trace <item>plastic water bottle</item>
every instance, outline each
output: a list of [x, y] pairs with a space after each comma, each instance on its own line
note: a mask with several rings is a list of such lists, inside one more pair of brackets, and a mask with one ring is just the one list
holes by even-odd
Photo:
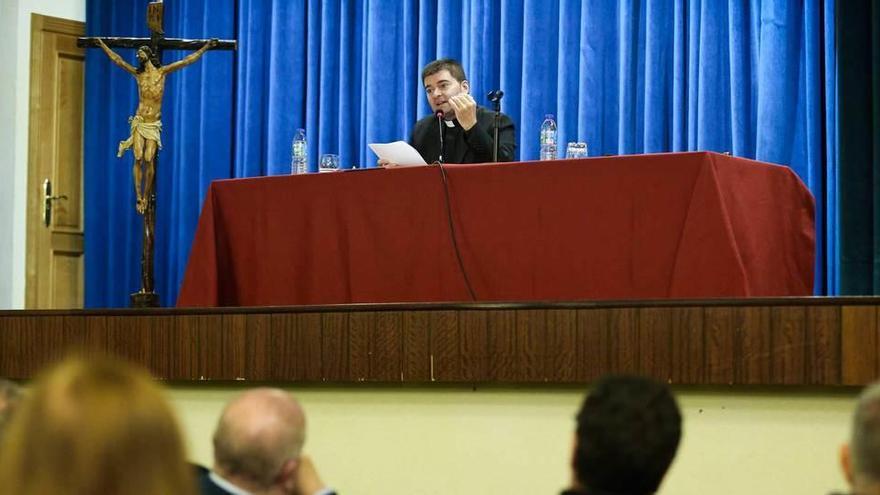
[[541, 126], [540, 139], [540, 160], [553, 160], [557, 158], [557, 126], [553, 114], [547, 114]]
[[293, 174], [304, 174], [308, 172], [307, 145], [305, 130], [300, 128], [296, 133], [293, 140], [292, 147], [291, 172]]

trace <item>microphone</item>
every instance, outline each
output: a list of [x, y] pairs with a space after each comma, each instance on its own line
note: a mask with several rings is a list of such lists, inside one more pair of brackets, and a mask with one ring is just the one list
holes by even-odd
[[494, 116], [493, 133], [493, 161], [498, 163], [499, 141], [499, 130], [500, 108], [500, 102], [504, 94], [503, 90], [490, 90], [487, 96], [489, 101], [493, 103]]
[[440, 147], [438, 162], [442, 165], [444, 160], [443, 159], [444, 144], [443, 137], [443, 122], [444, 112], [441, 110], [436, 110], [435, 114], [438, 120], [439, 139]]

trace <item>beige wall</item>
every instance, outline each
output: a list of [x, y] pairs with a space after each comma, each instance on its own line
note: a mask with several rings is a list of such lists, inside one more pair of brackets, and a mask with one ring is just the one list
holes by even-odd
[[[326, 480], [346, 495], [367, 494], [554, 494], [566, 483], [574, 415], [583, 395], [580, 390], [492, 389], [449, 388], [440, 390], [385, 388], [352, 389], [315, 387], [293, 390], [305, 406], [310, 422], [306, 449], [313, 454]], [[846, 487], [837, 467], [836, 454], [839, 444], [845, 440], [849, 415], [857, 391], [849, 389], [806, 392], [677, 389], [685, 417], [685, 434], [679, 454], [660, 493], [681, 495], [806, 494], [819, 494]], [[211, 464], [210, 436], [223, 403], [238, 389], [220, 386], [173, 387], [170, 392], [190, 441], [192, 458], [204, 464]]]

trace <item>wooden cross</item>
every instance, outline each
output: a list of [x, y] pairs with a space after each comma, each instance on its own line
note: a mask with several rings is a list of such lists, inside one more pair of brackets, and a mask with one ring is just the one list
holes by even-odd
[[[154, 244], [156, 193], [154, 172], [156, 168], [157, 157], [155, 153], [160, 142], [161, 122], [161, 106], [166, 74], [192, 63], [207, 50], [214, 49], [236, 50], [238, 43], [234, 40], [201, 40], [165, 38], [163, 26], [164, 4], [159, 0], [147, 4], [147, 23], [151, 33], [150, 38], [114, 37], [81, 37], [76, 44], [81, 47], [101, 47], [112, 61], [135, 76], [139, 87], [140, 103], [131, 123], [132, 127], [131, 138], [120, 144], [119, 156], [131, 146], [135, 157], [135, 188], [138, 193], [137, 210], [143, 217], [143, 247], [141, 257], [141, 290], [130, 295], [131, 307], [159, 307], [158, 295], [154, 290]], [[109, 47], [137, 48], [142, 67], [138, 70], [124, 61]], [[182, 49], [199, 50], [183, 59], [164, 67], [161, 61], [163, 49]], [[149, 57], [143, 47], [149, 47], [154, 57]]]
[[[194, 50], [200, 48], [209, 40], [205, 39], [191, 39], [169, 38], [164, 37], [163, 20], [164, 6], [162, 0], [158, 0], [147, 4], [147, 23], [151, 33], [150, 38], [118, 37], [84, 37], [78, 38], [77, 46], [91, 48], [99, 47], [97, 39], [102, 39], [109, 48], [138, 48], [142, 46], [149, 46], [154, 54], [161, 60], [162, 49], [185, 49]], [[237, 40], [219, 40], [217, 44], [211, 49], [237, 50]]]

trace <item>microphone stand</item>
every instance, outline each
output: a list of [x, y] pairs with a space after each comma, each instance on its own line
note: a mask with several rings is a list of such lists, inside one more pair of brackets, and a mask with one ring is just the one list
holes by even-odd
[[499, 138], [500, 108], [500, 101], [504, 94], [502, 90], [493, 90], [488, 93], [488, 98], [493, 104], [494, 114], [493, 137], [493, 162], [498, 162]]
[[442, 110], [437, 110], [436, 114], [438, 121], [439, 138], [440, 148], [438, 159], [438, 164], [442, 165], [444, 160], [443, 155], [444, 151], [443, 128], [443, 120], [444, 114]]

